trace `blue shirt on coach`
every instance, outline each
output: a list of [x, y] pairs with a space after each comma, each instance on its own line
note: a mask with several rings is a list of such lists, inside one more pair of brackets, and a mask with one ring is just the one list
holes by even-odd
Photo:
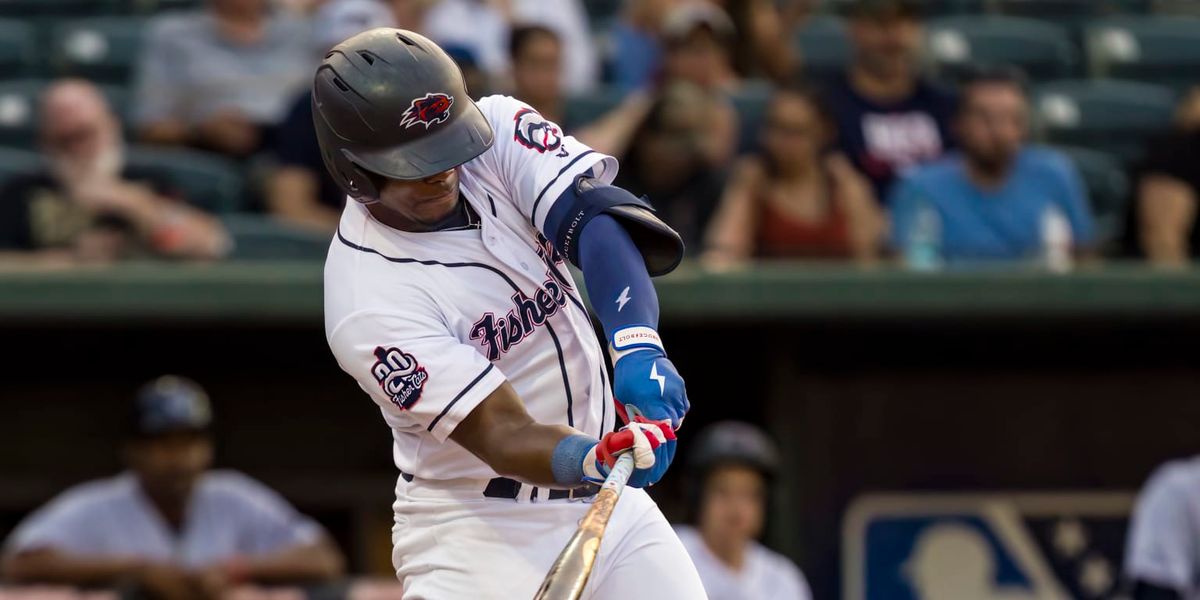
[[898, 249], [906, 248], [923, 205], [933, 208], [940, 218], [941, 252], [944, 260], [1026, 259], [1037, 255], [1042, 245], [1042, 219], [1048, 208], [1056, 206], [1069, 222], [1074, 246], [1087, 245], [1094, 240], [1093, 222], [1083, 184], [1073, 164], [1063, 155], [1047, 148], [1027, 147], [1019, 152], [1007, 181], [995, 190], [982, 190], [969, 180], [962, 155], [953, 153], [935, 162], [914, 168], [904, 174], [893, 190], [889, 201], [892, 211], [891, 243]]

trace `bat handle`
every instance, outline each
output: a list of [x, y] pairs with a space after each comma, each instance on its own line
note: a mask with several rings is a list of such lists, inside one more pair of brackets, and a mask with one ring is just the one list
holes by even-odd
[[618, 456], [610, 472], [601, 486], [601, 490], [608, 489], [613, 491], [618, 495], [622, 492], [634, 470], [634, 459], [632, 450]]

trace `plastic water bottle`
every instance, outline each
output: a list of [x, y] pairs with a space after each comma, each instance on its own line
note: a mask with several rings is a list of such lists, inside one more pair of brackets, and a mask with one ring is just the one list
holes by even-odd
[[941, 251], [942, 233], [942, 227], [941, 218], [936, 209], [928, 202], [922, 202], [919, 206], [914, 219], [913, 229], [905, 249], [905, 263], [908, 268], [915, 271], [929, 272], [939, 270], [943, 264]]
[[1043, 265], [1049, 272], [1060, 273], [1069, 272], [1073, 267], [1072, 242], [1072, 232], [1069, 220], [1058, 205], [1051, 204], [1042, 211], [1040, 224], [1041, 236], [1041, 256]]

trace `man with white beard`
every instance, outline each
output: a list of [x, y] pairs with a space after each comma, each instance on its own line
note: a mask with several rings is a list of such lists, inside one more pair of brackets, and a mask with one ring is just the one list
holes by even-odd
[[97, 261], [113, 260], [130, 256], [213, 259], [226, 254], [230, 246], [229, 237], [218, 220], [192, 207], [172, 194], [160, 173], [126, 165], [120, 125], [100, 91], [93, 85], [83, 80], [65, 80], [49, 86], [41, 100], [40, 146], [47, 166], [41, 171], [12, 179], [0, 191], [0, 253]]

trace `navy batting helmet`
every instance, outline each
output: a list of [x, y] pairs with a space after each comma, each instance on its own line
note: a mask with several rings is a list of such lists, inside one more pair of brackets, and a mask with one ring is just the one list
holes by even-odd
[[769, 477], [773, 477], [779, 468], [779, 455], [774, 443], [758, 428], [747, 423], [735, 421], [722, 421], [703, 429], [693, 444], [688, 463], [689, 468], [696, 474], [701, 474], [720, 464], [731, 463], [744, 465], [754, 469]]
[[438, 45], [418, 34], [401, 29], [378, 28], [354, 36], [331, 49], [316, 72], [312, 94], [314, 122], [323, 160], [334, 180], [348, 195], [363, 202], [377, 199], [382, 177], [405, 180], [421, 180], [467, 162], [485, 152], [493, 144], [493, 131], [483, 114], [469, 96], [460, 69]]

